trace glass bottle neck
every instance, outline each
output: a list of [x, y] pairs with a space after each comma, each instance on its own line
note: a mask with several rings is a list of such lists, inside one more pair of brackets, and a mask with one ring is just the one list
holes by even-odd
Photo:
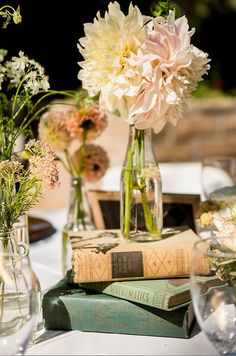
[[154, 153], [152, 139], [152, 129], [148, 128], [143, 130], [136, 129], [133, 125], [129, 125], [129, 138], [128, 143], [124, 165], [127, 165], [132, 159], [132, 167], [137, 166], [135, 167], [142, 166], [157, 165], [157, 161]]
[[0, 231], [0, 252], [15, 253], [17, 253], [17, 247], [16, 242], [14, 236], [14, 230], [10, 230], [8, 231]]

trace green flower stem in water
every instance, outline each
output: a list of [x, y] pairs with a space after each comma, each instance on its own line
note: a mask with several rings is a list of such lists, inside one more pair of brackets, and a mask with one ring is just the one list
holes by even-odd
[[[159, 234], [159, 230], [156, 223], [152, 221], [152, 218], [150, 210], [148, 207], [147, 197], [145, 191], [145, 179], [143, 178], [140, 179], [141, 185], [141, 190], [140, 188], [141, 194], [143, 207], [145, 219], [146, 226], [148, 231], [152, 234]], [[144, 130], [140, 131], [140, 143], [141, 151], [142, 167], [144, 167], [145, 163], [145, 149], [144, 134]]]
[[[142, 204], [145, 222], [146, 227], [148, 232], [153, 235], [155, 234], [159, 234], [159, 230], [156, 223], [153, 221], [151, 213], [148, 204], [147, 196], [145, 190], [146, 187], [145, 178], [141, 176], [141, 171], [145, 166], [145, 149], [144, 130], [139, 130], [135, 129], [135, 134], [134, 139], [130, 148], [128, 152], [127, 164], [125, 170], [125, 203], [124, 226], [124, 234], [125, 238], [129, 239], [131, 214], [132, 194], [133, 190], [139, 190], [141, 194]], [[133, 166], [134, 157], [136, 161], [136, 167]], [[140, 182], [138, 184], [138, 176]]]
[[128, 157], [127, 166], [125, 170], [125, 220], [124, 231], [124, 235], [127, 239], [129, 237], [130, 227], [131, 208], [132, 190], [132, 185], [133, 187], [132, 180], [132, 174], [133, 158], [134, 150], [132, 146], [128, 153]]

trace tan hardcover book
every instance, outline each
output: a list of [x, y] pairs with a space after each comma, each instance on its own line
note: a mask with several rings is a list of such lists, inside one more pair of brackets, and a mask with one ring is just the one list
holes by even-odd
[[[121, 235], [120, 230], [105, 230], [83, 231], [77, 233], [71, 232], [70, 236], [73, 250], [72, 259], [72, 266], [74, 274], [74, 280], [76, 283], [97, 281], [104, 281], [127, 280], [161, 278], [186, 277], [190, 275], [192, 250], [194, 243], [200, 239], [190, 228], [185, 231], [170, 228], [164, 230], [162, 239], [154, 242], [127, 242]], [[202, 263], [201, 269], [206, 275], [209, 274], [209, 265]]]

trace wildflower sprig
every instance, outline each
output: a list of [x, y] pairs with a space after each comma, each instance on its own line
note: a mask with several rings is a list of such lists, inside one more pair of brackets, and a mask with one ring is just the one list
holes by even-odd
[[21, 23], [22, 19], [20, 12], [20, 8], [18, 5], [17, 9], [15, 9], [11, 6], [9, 5], [5, 5], [1, 7], [0, 8], [0, 15], [4, 20], [3, 25], [2, 23], [2, 28], [6, 29], [12, 19], [15, 24], [17, 24]]
[[0, 191], [1, 195], [0, 214], [0, 231], [7, 231], [11, 230], [18, 219], [34, 206], [42, 195], [43, 189], [53, 189], [57, 187], [59, 183], [59, 175], [56, 164], [54, 151], [49, 146], [38, 141], [32, 140], [25, 145], [24, 156], [28, 158], [28, 166], [26, 169], [21, 162], [14, 160], [5, 160], [0, 162]]
[[29, 59], [21, 50], [18, 56], [14, 56], [9, 60], [5, 60], [7, 54], [7, 50], [1, 49], [0, 52], [0, 161], [12, 158], [16, 141], [22, 133], [26, 139], [32, 135], [30, 126], [33, 121], [39, 117], [42, 112], [48, 108], [49, 104], [44, 103], [49, 97], [56, 95], [74, 97], [74, 91], [58, 91], [50, 90], [48, 78], [43, 67], [33, 59]]

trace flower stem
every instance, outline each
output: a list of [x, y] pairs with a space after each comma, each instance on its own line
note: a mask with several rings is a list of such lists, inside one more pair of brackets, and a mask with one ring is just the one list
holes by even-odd
[[133, 156], [134, 152], [132, 146], [130, 150], [129, 148], [128, 157], [127, 166], [125, 169], [125, 174], [124, 172], [125, 178], [125, 207], [124, 230], [124, 234], [125, 238], [129, 239], [130, 225], [131, 210], [132, 190], [132, 185], [133, 187], [132, 180], [132, 164]]
[[[159, 230], [156, 222], [153, 221], [152, 214], [149, 207], [146, 189], [146, 182], [145, 177], [142, 176], [142, 172], [145, 167], [145, 153], [145, 141], [144, 130], [139, 130], [134, 128], [133, 136], [131, 145], [127, 153], [127, 161], [126, 166], [124, 172], [125, 198], [124, 205], [124, 221], [123, 234], [126, 239], [128, 239], [130, 234], [131, 212], [133, 193], [134, 190], [139, 190], [141, 196], [142, 206], [146, 229], [152, 235], [156, 234], [159, 235]], [[135, 159], [135, 165], [133, 164]]]
[[[141, 177], [140, 179], [141, 187], [140, 192], [141, 190], [142, 203], [145, 220], [146, 227], [149, 233], [152, 234], [159, 233], [159, 231], [156, 223], [153, 221], [150, 209], [149, 209], [147, 197], [145, 190], [146, 183], [145, 182], [145, 178]], [[141, 166], [144, 167], [145, 165], [145, 145], [144, 134], [144, 130], [140, 130], [140, 141], [141, 157], [142, 163], [141, 161]]]
[[78, 200], [77, 201], [77, 219], [80, 220], [82, 225], [84, 229], [86, 228], [85, 219], [84, 220], [85, 216], [83, 205], [82, 187], [82, 179], [83, 178], [79, 177], [77, 179], [76, 191], [76, 195]]

